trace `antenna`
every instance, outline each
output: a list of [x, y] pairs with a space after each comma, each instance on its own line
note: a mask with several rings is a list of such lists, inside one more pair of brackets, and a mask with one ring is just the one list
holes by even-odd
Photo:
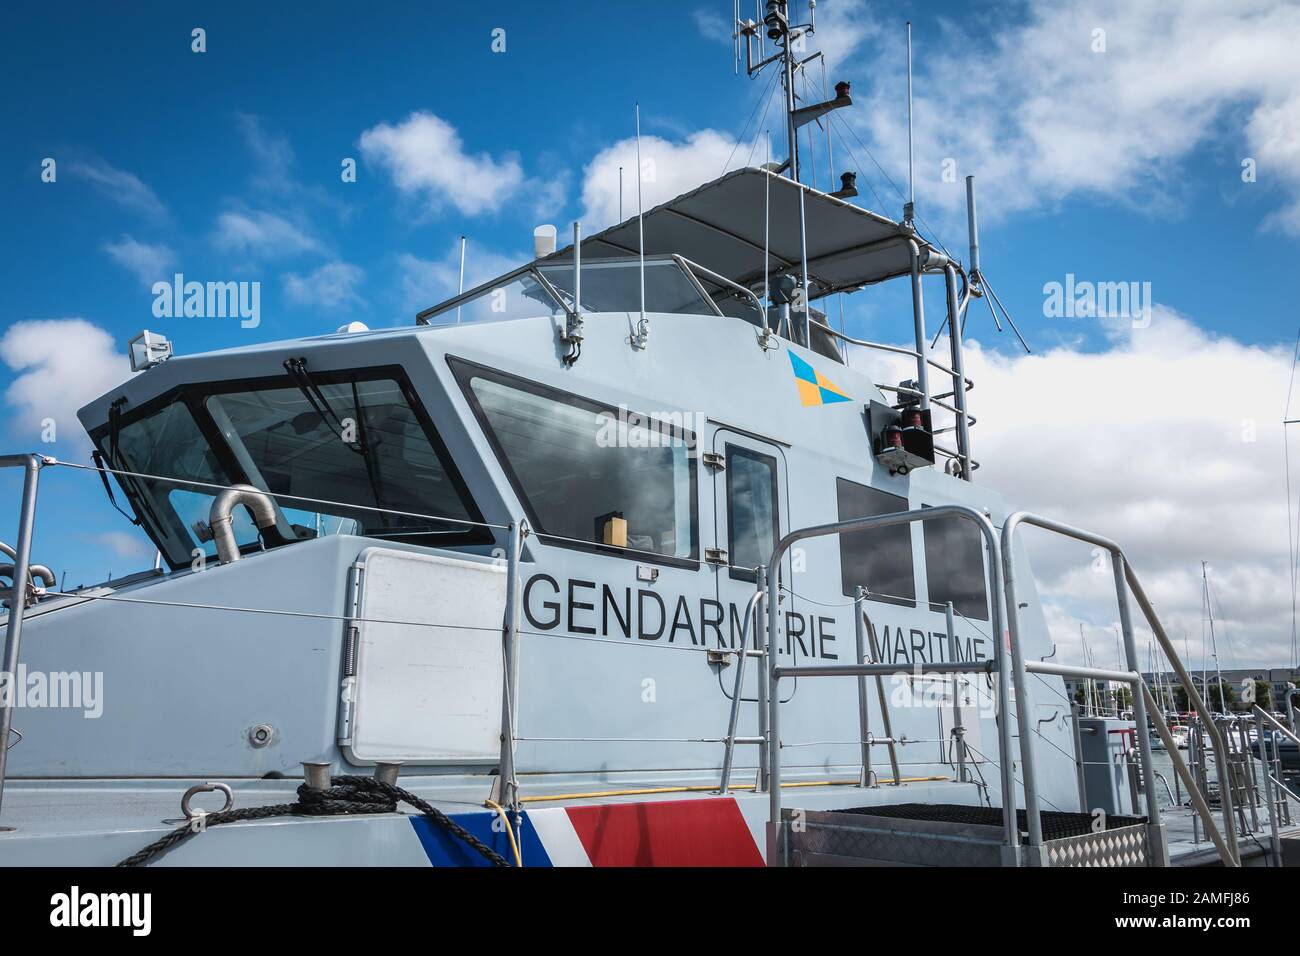
[[623, 166], [618, 166], [619, 190], [619, 222], [623, 222]]
[[633, 342], [636, 348], [645, 348], [649, 330], [645, 312], [645, 264], [644, 219], [642, 192], [643, 175], [642, 170], [640, 121], [639, 101], [635, 105], [637, 176], [638, 232], [639, 240], [640, 316]]
[[903, 217], [905, 225], [912, 226], [914, 217], [914, 159], [913, 126], [912, 58], [912, 23], [907, 21], [907, 96], [908, 150], [909, 154], [908, 163], [908, 200], [905, 205]]
[[[460, 255], [459, 274], [458, 295], [463, 294], [464, 290], [465, 263], [466, 257], [466, 236], [461, 234], [460, 241]], [[458, 304], [456, 312], [456, 323], [460, 325], [461, 317], [461, 308]]]

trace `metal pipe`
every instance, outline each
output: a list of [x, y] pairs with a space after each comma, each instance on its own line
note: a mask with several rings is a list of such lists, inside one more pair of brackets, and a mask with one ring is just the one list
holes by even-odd
[[1088, 813], [1086, 782], [1082, 749], [1082, 737], [1079, 704], [1075, 701], [1070, 701], [1071, 710], [1072, 732], [1074, 741], [1076, 778], [1079, 800], [1079, 812]]
[[[963, 713], [961, 700], [962, 690], [962, 675], [953, 675], [953, 714], [954, 724], [952, 732], [955, 741], [958, 782], [964, 782], [966, 777]], [[955, 619], [953, 602], [948, 601], [945, 608], [945, 621], [949, 647], [949, 659], [957, 660], [958, 643], [955, 633]]]
[[[18, 667], [22, 630], [26, 606], [26, 596], [40, 472], [44, 462], [39, 455], [32, 454], [9, 460], [6, 464], [21, 463], [24, 468], [24, 478], [21, 508], [15, 549], [13, 583], [6, 631], [3, 678], [12, 690]], [[7, 758], [13, 714], [13, 692], [3, 695], [0, 705], [0, 808], [2, 806], [7, 767]]]
[[[1266, 739], [1264, 722], [1261, 716], [1262, 710], [1257, 706], [1255, 710], [1257, 737], [1260, 753], [1264, 766], [1264, 786], [1265, 800], [1268, 806], [1271, 842], [1275, 866], [1279, 867], [1283, 865], [1278, 823], [1278, 806], [1275, 800], [1272, 784], [1271, 765], [1268, 748], [1271, 742], [1276, 747], [1276, 739], [1271, 731]], [[1246, 756], [1249, 760], [1249, 749]]]
[[[466, 258], [466, 235], [460, 236], [460, 256], [459, 271], [458, 296], [462, 295], [464, 291], [465, 262]], [[461, 318], [461, 307], [457, 305], [456, 314], [456, 324], [460, 324]]]
[[[1155, 773], [1152, 758], [1148, 715], [1144, 695], [1138, 694], [1136, 685], [1132, 694], [1137, 741], [1148, 817], [1153, 826], [1160, 827], [1161, 855], [1165, 853], [1163, 831], [1158, 800], [1154, 785]], [[1142, 681], [1126, 587], [1124, 570], [1126, 562], [1121, 552], [1112, 552], [1112, 563], [1116, 586], [1121, 629], [1127, 666], [1136, 674], [1137, 682], [1145, 691], [1147, 685]]]
[[[882, 724], [889, 744], [888, 753], [895, 786], [901, 786], [901, 775], [899, 769], [899, 763], [892, 724], [892, 716], [884, 686], [884, 675], [875, 675], [875, 682], [878, 704], [881, 712]], [[878, 661], [881, 656], [872, 634], [872, 627], [868, 617], [865, 621], [865, 632], [869, 642], [873, 661]]]
[[915, 240], [909, 239], [908, 244], [910, 259], [914, 329], [917, 357], [917, 385], [922, 394], [920, 402], [921, 409], [928, 409], [930, 405], [929, 394], [928, 365], [924, 357], [927, 340], [925, 330], [924, 308], [922, 292], [920, 248]]
[[743, 682], [747, 657], [746, 648], [747, 639], [752, 631], [756, 643], [758, 627], [755, 613], [756, 607], [763, 594], [763, 576], [766, 570], [761, 567], [758, 571], [758, 588], [748, 603], [743, 620], [740, 644], [736, 665], [736, 675], [730, 709], [720, 784], [720, 793], [724, 795], [728, 793], [729, 783], [733, 762], [740, 707], [743, 691]]
[[969, 423], [966, 399], [963, 344], [959, 311], [956, 268], [950, 262], [945, 268], [946, 289], [949, 318], [950, 353], [953, 372], [953, 397], [956, 408], [957, 449], [964, 479], [971, 480], [971, 457]]
[[[1190, 704], [1203, 719], [1206, 733], [1210, 736], [1216, 753], [1226, 753], [1226, 744], [1214, 722], [1209, 710], [1204, 701], [1196, 690], [1191, 678], [1178, 656], [1130, 564], [1124, 562], [1124, 571], [1128, 585], [1152, 632], [1161, 646], [1184, 687]], [[1225, 762], [1216, 758], [1216, 769], [1221, 795], [1221, 808], [1225, 822], [1226, 838], [1236, 865], [1240, 865], [1240, 854], [1236, 831], [1232, 823], [1232, 799]], [[1103, 546], [1109, 545], [1112, 552], [1119, 549], [1107, 541]]]
[[[1226, 745], [1209, 711], [1177, 654], [1130, 564], [1125, 560], [1122, 565], [1124, 579], [1153, 633], [1185, 688], [1189, 702], [1203, 719], [1216, 751], [1226, 754]], [[1091, 544], [1122, 556], [1122, 551], [1115, 542], [1102, 536], [1028, 512], [1017, 512], [1009, 517], [1003, 527], [1004, 550], [1007, 550], [1019, 525], [1028, 524]], [[1216, 770], [1222, 795], [1221, 802], [1225, 823], [1226, 836], [1234, 860], [1239, 862], [1240, 858], [1235, 830], [1232, 824], [1231, 794], [1223, 761], [1216, 759]]]
[[[866, 675], [859, 675], [856, 682], [859, 716], [859, 729], [861, 772], [860, 786], [867, 787], [871, 785], [872, 772], [871, 749], [868, 743], [870, 732]], [[855, 620], [855, 663], [860, 664], [866, 663], [863, 612], [864, 588], [859, 586], [856, 591], [854, 604]]]
[[[872, 516], [813, 526], [789, 532], [779, 541], [768, 562], [768, 669], [771, 675], [768, 705], [769, 814], [773, 832], [767, 860], [773, 865], [782, 864], [784, 851], [781, 823], [779, 711], [779, 681], [783, 672], [792, 676], [804, 672], [806, 668], [781, 668], [777, 666], [777, 577], [782, 557], [795, 543], [809, 538], [870, 530], [918, 521], [957, 517], [974, 522], [983, 536], [992, 558], [988, 566], [991, 620], [999, 634], [1005, 630], [1006, 622], [1002, 607], [1002, 570], [998, 537], [989, 518], [973, 509], [958, 505], [939, 505], [930, 508]], [[1005, 717], [1009, 712], [1009, 665], [1003, 648], [999, 646], [1000, 672], [1005, 675], [997, 686], [1000, 714], [1001, 781], [1004, 797], [1003, 815], [1004, 835], [1008, 847], [1015, 848], [1020, 844], [1014, 804], [1014, 771], [1012, 765], [1009, 725]], [[837, 669], [830, 673], [873, 673], [871, 665], [860, 665], [849, 670]]]
[[1027, 673], [1043, 674], [1056, 676], [1120, 682], [1131, 685], [1142, 679], [1136, 672], [1071, 665], [1042, 661], [1026, 661], [1025, 666]]
[[[1239, 858], [1235, 851], [1235, 841], [1230, 845], [1220, 833], [1208, 804], [1183, 760], [1162, 717], [1158, 716], [1155, 722], [1156, 729], [1167, 749], [1172, 765], [1188, 790], [1190, 798], [1199, 816], [1203, 820], [1206, 832], [1219, 851], [1221, 859], [1225, 867], [1235, 867], [1240, 866]], [[1150, 699], [1150, 693], [1144, 682], [1139, 681], [1137, 686], [1148, 703], [1154, 705], [1154, 701]], [[1232, 833], [1230, 819], [1228, 833]], [[1158, 713], [1158, 708], [1153, 707]]]
[[519, 611], [518, 598], [519, 567], [522, 545], [522, 523], [511, 522], [507, 538], [507, 555], [505, 612], [502, 631], [503, 661], [503, 695], [501, 744], [499, 773], [501, 805], [512, 810], [518, 810], [518, 784], [515, 766], [515, 753], [517, 729], [517, 701], [518, 685], [516, 669], [517, 638]]
[[247, 507], [254, 519], [256, 525], [261, 531], [276, 526], [275, 509], [272, 500], [267, 494], [248, 484], [236, 484], [219, 493], [214, 499], [209, 512], [209, 523], [219, 559], [223, 565], [240, 560], [240, 549], [233, 530], [233, 509], [240, 505]]
[[969, 249], [971, 273], [972, 279], [980, 274], [978, 228], [975, 194], [975, 179], [974, 175], [967, 175], [966, 180]]
[[1008, 623], [1007, 640], [1009, 644], [1011, 663], [1011, 677], [1015, 688], [1016, 711], [1023, 776], [1023, 785], [1029, 844], [1036, 847], [1042, 844], [1041, 818], [1038, 800], [1030, 701], [1027, 690], [1026, 670], [1021, 641], [1014, 552], [1014, 544], [1007, 531], [1014, 533], [1014, 519], [1008, 519], [1003, 529], [1002, 552], [1003, 573]]
[[[759, 664], [757, 676], [758, 734], [767, 743], [769, 736], [769, 703], [770, 687], [769, 668], [766, 659]], [[755, 649], [759, 651], [759, 622], [765, 619], [765, 603], [770, 592], [768, 572], [768, 567], [759, 567], [757, 575], [758, 587], [763, 596], [760, 600], [757, 610], [753, 640]], [[770, 770], [769, 747], [765, 745], [759, 748], [759, 767], [757, 783], [757, 790], [762, 791], [770, 787]]]
[[927, 674], [942, 675], [977, 673], [992, 673], [994, 662], [990, 660], [979, 662], [916, 662], [903, 667], [889, 663], [844, 664], [838, 665], [802, 665], [780, 666], [773, 669], [780, 678], [795, 677], [878, 676]]

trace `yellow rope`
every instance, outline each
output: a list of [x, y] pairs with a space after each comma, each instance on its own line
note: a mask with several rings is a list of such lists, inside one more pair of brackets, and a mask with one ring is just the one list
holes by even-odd
[[489, 799], [485, 801], [485, 805], [489, 808], [495, 810], [501, 819], [505, 827], [511, 847], [516, 867], [522, 867], [520, 851], [518, 844], [506, 810], [495, 802]]

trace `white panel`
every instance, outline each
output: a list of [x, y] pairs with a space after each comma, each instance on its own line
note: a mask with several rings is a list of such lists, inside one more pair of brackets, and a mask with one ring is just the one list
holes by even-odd
[[370, 549], [363, 553], [356, 672], [350, 753], [357, 761], [399, 760], [418, 763], [495, 761], [499, 757], [503, 675], [501, 632], [504, 615], [506, 573], [504, 564], [436, 557], [383, 549]]

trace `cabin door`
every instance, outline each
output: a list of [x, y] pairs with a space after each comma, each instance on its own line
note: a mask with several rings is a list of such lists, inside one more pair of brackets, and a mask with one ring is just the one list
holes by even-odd
[[[715, 578], [718, 613], [723, 616], [718, 631], [708, 631], [710, 646], [738, 647], [743, 633], [750, 648], [765, 641], [766, 617], [759, 621], [756, 636], [754, 615], [745, 616], [757, 587], [756, 568], [767, 564], [780, 537], [790, 530], [788, 524], [789, 502], [785, 456], [782, 446], [723, 427], [714, 431], [707, 472], [712, 474], [714, 507], [713, 538], [707, 556]], [[729, 699], [733, 695], [736, 657], [731, 656], [713, 662], [722, 690]], [[756, 700], [757, 667], [752, 657], [747, 664], [743, 700]], [[782, 580], [790, 581], [790, 557], [783, 561]], [[788, 594], [780, 609], [784, 612], [793, 610], [793, 597]], [[794, 681], [789, 681], [787, 694], [794, 693]]]

